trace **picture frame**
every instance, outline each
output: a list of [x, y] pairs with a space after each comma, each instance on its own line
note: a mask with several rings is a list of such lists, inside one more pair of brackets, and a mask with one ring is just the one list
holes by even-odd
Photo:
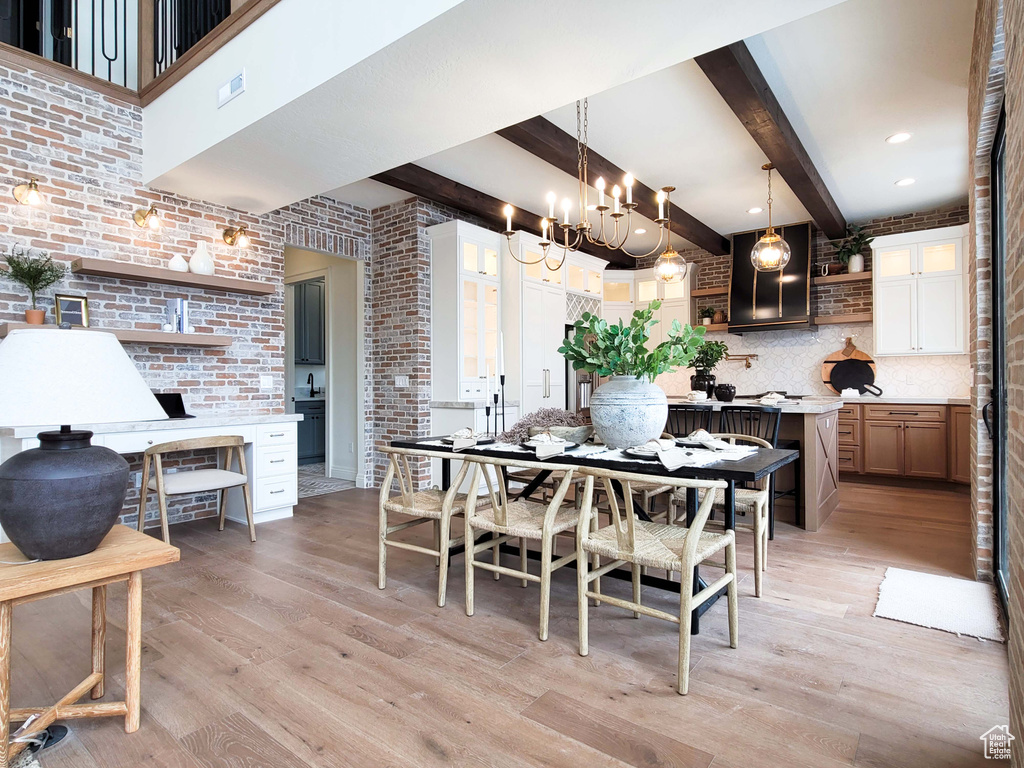
[[56, 323], [58, 326], [65, 322], [74, 327], [89, 327], [89, 321], [88, 300], [86, 296], [75, 296], [54, 294]]

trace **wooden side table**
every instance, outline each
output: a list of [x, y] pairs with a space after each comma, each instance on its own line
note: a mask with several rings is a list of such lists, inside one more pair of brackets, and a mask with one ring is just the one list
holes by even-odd
[[[24, 735], [40, 732], [58, 719], [115, 716], [124, 716], [126, 733], [138, 730], [140, 721], [142, 570], [177, 561], [180, 555], [178, 548], [118, 524], [110, 532], [94, 552], [74, 558], [21, 564], [6, 564], [26, 559], [10, 542], [0, 547], [0, 597], [0, 768], [7, 768], [14, 757], [27, 746], [24, 742], [10, 743], [10, 724], [35, 718]], [[92, 588], [92, 670], [90, 675], [55, 704], [47, 707], [10, 708], [12, 612], [15, 605], [76, 591]], [[104, 694], [107, 584], [128, 581], [125, 700], [117, 702], [77, 703], [87, 692], [96, 700]]]

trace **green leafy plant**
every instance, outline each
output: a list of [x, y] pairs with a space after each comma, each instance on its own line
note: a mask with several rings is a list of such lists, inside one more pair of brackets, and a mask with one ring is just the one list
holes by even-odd
[[9, 277], [14, 281], [23, 285], [29, 290], [31, 297], [32, 309], [36, 309], [36, 293], [60, 281], [65, 276], [65, 266], [54, 262], [46, 252], [39, 252], [34, 257], [30, 251], [16, 245], [11, 247], [11, 253], [4, 258], [10, 270]]
[[575, 332], [571, 338], [566, 338], [558, 351], [572, 364], [574, 370], [582, 370], [602, 376], [631, 376], [653, 382], [658, 375], [688, 365], [695, 354], [705, 333], [705, 328], [681, 324], [678, 319], [673, 319], [667, 340], [648, 351], [646, 344], [650, 337], [650, 330], [658, 321], [653, 319], [653, 314], [661, 305], [661, 301], [653, 301], [646, 309], [635, 311], [628, 325], [621, 320], [614, 324], [589, 313], [584, 313], [581, 319], [574, 324]]
[[716, 312], [716, 310], [712, 307], [706, 307], [699, 311], [699, 316], [702, 318], [713, 318]]
[[722, 359], [724, 359], [728, 352], [728, 348], [726, 344], [722, 342], [710, 340], [704, 340], [697, 349], [695, 354], [688, 364], [688, 367], [692, 369], [709, 371], [713, 370]]
[[847, 237], [830, 243], [836, 247], [836, 257], [842, 265], [847, 265], [851, 257], [861, 253], [875, 239], [864, 232], [862, 227], [852, 225], [847, 228]]

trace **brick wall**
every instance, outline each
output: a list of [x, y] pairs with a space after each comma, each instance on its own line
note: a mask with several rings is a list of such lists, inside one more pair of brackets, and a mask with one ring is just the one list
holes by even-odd
[[[283, 248], [286, 243], [362, 259], [369, 257], [370, 212], [323, 198], [314, 198], [259, 216], [150, 189], [141, 184], [142, 110], [74, 84], [7, 63], [0, 63], [0, 187], [6, 190], [36, 175], [48, 204], [39, 210], [17, 205], [6, 191], [0, 194], [0, 250], [7, 251], [13, 243], [48, 250], [54, 259], [65, 263], [82, 256], [163, 267], [173, 254], [190, 255], [199, 241], [206, 241], [220, 273], [272, 282], [279, 289], [268, 297], [253, 297], [106, 278], [70, 276], [42, 296], [51, 323], [53, 291], [88, 296], [93, 327], [156, 329], [163, 323], [166, 298], [188, 298], [194, 305], [193, 323], [199, 332], [230, 334], [235, 341], [226, 349], [204, 349], [165, 345], [129, 345], [125, 347], [153, 389], [184, 392], [191, 412], [199, 413], [229, 409], [248, 414], [280, 413], [284, 410]], [[29, 298], [21, 287], [0, 274], [0, 321], [21, 321]], [[227, 247], [220, 238], [222, 228], [245, 223], [253, 233], [253, 247], [245, 251]], [[166, 225], [157, 233], [136, 227], [131, 218], [134, 209], [156, 204]], [[195, 500], [183, 499], [173, 505], [173, 520], [213, 513], [208, 498], [200, 508]], [[273, 376], [272, 390], [259, 389], [260, 374]], [[134, 504], [125, 507], [128, 519], [134, 516]], [[367, 388], [373, 373], [368, 365]], [[201, 456], [183, 460], [207, 461]]]
[[[430, 416], [431, 382], [430, 378], [431, 330], [430, 295], [431, 290], [430, 251], [426, 228], [456, 218], [482, 227], [493, 228], [469, 215], [422, 198], [410, 198], [372, 211], [372, 333], [374, 341], [373, 444], [380, 448], [396, 438], [430, 435]], [[411, 466], [417, 482], [425, 486], [429, 476], [428, 461], [415, 461]], [[380, 484], [386, 467], [381, 453], [375, 453], [375, 467], [372, 484]], [[394, 378], [399, 375], [409, 375], [409, 388], [396, 388]]]

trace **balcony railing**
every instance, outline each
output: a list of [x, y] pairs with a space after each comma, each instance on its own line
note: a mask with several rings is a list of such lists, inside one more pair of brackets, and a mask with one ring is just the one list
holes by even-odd
[[[231, 14], [231, 0], [0, 0], [0, 42], [134, 91], [165, 72], [181, 57]], [[140, 50], [144, 58], [140, 68]]]

